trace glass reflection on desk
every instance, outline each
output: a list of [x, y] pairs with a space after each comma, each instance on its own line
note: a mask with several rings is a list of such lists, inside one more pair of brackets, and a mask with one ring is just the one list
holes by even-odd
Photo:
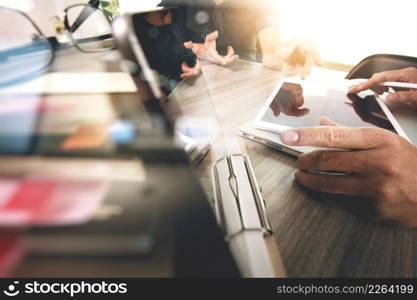
[[301, 85], [292, 83], [284, 83], [281, 88], [279, 92], [271, 104], [270, 107], [273, 112], [274, 116], [278, 117], [282, 113], [289, 116], [301, 117], [309, 113], [309, 108], [301, 108], [304, 104], [303, 89]]
[[76, 152], [81, 152], [88, 154], [112, 155], [118, 153], [122, 147], [134, 144], [139, 153], [141, 149], [161, 146], [165, 146], [169, 143], [168, 134], [162, 116], [152, 115], [144, 108], [140, 100], [134, 101], [123, 96], [115, 97], [108, 95], [92, 94], [94, 95], [54, 95], [46, 96], [16, 95], [0, 96], [0, 154], [19, 155], [64, 155]]

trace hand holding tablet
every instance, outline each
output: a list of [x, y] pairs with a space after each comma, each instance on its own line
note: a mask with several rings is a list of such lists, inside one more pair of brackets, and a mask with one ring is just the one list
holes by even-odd
[[411, 68], [400, 71], [393, 71], [380, 74], [350, 90], [334, 86], [327, 86], [321, 82], [305, 82], [303, 86], [302, 105], [296, 109], [308, 109], [308, 113], [301, 115], [290, 114], [283, 111], [279, 114], [274, 113], [275, 102], [286, 103], [291, 100], [287, 94], [289, 90], [284, 82], [277, 86], [254, 121], [252, 128], [246, 127], [241, 129], [242, 135], [251, 139], [298, 157], [299, 170], [295, 175], [297, 182], [307, 188], [325, 193], [354, 196], [344, 200], [343, 204], [380, 220], [392, 221], [406, 226], [417, 227], [417, 189], [415, 185], [417, 158], [417, 149], [408, 139], [406, 134], [381, 98], [368, 89], [383, 85], [388, 85], [387, 81], [409, 82], [406, 84], [396, 84], [396, 86], [407, 87], [407, 91], [402, 90], [391, 95], [389, 102], [400, 103], [417, 103], [417, 91], [411, 83], [417, 83], [417, 69]]
[[295, 156], [317, 149], [313, 146], [303, 146], [283, 145], [276, 133], [280, 134], [288, 129], [297, 128], [318, 127], [321, 117], [327, 117], [337, 123], [347, 127], [358, 128], [365, 127], [386, 129], [398, 134], [408, 140], [407, 136], [380, 97], [372, 93], [348, 94], [344, 85], [327, 86], [326, 83], [308, 80], [301, 85], [296, 83], [282, 82], [276, 87], [255, 119], [252, 126], [247, 126], [241, 129], [241, 135], [268, 145]]
[[388, 95], [386, 99], [388, 103], [410, 103], [416, 105], [417, 103], [417, 68], [410, 67], [405, 69], [383, 72], [374, 74], [369, 80], [359, 79], [354, 80], [360, 84], [358, 86], [354, 87], [349, 90], [350, 93], [358, 93], [367, 89], [371, 89], [380, 94], [387, 91], [389, 86], [393, 88], [397, 91]]
[[[308, 127], [318, 126], [321, 117], [328, 117], [336, 122], [348, 127], [382, 127], [389, 130], [397, 132], [401, 131], [395, 122], [394, 119], [380, 98], [370, 93], [361, 95], [349, 94], [343, 88], [327, 86], [320, 82], [307, 82], [302, 86], [298, 84], [284, 82], [277, 87], [268, 99], [263, 108], [257, 116], [254, 123], [256, 128], [270, 131], [280, 133], [289, 128]], [[380, 120], [389, 121], [382, 125]]]
[[335, 126], [327, 120], [320, 127], [291, 129], [282, 133], [281, 138], [285, 144], [293, 146], [313, 146], [324, 147], [333, 149], [318, 150], [300, 155], [298, 162], [299, 170], [295, 176], [297, 181], [302, 185], [308, 188], [326, 193], [357, 196], [361, 197], [358, 205], [360, 210], [371, 207], [371, 216], [379, 219], [397, 222], [404, 226], [417, 227], [417, 188], [415, 184], [417, 157], [417, 148], [400, 136], [384, 129], [376, 128], [350, 128]]

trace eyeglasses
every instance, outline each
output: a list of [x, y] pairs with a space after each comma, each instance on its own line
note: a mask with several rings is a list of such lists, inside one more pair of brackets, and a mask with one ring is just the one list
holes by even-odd
[[61, 43], [54, 37], [46, 37], [32, 19], [25, 13], [12, 8], [0, 7], [0, 87], [7, 86], [20, 83], [36, 77], [45, 72], [45, 70], [53, 61], [55, 57], [55, 51], [62, 48], [73, 47], [84, 53], [95, 53], [115, 49], [111, 32], [111, 23], [102, 10], [98, 8], [99, 4], [99, 0], [92, 0], [87, 4], [77, 4], [67, 7], [64, 11], [63, 25], [68, 36], [69, 43]]

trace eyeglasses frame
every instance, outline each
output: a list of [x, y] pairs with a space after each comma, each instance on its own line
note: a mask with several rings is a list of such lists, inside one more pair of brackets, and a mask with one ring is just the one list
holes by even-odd
[[[73, 8], [76, 7], [81, 7], [81, 6], [93, 8], [93, 9], [101, 11], [101, 12], [105, 18], [109, 23], [110, 26], [111, 24], [110, 20], [107, 17], [103, 10], [95, 5], [87, 4], [73, 4], [75, 5], [71, 5], [64, 9], [64, 25], [67, 31], [71, 41], [71, 44], [81, 52], [86, 53], [97, 53], [114, 50], [117, 47], [111, 47], [107, 49], [103, 50], [86, 50], [81, 47], [80, 48], [79, 42], [76, 41], [73, 36], [73, 30], [72, 30], [70, 25], [69, 24], [68, 15], [68, 11]], [[110, 33], [109, 35], [105, 35], [97, 37], [82, 39], [87, 42], [91, 40], [99, 40], [108, 38], [112, 36]], [[86, 20], [82, 20], [81, 25], [84, 21]]]

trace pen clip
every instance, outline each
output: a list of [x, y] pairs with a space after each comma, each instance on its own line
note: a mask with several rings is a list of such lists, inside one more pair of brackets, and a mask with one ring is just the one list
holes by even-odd
[[229, 176], [228, 180], [229, 186], [236, 200], [237, 202], [239, 198], [239, 186], [237, 177], [234, 171], [233, 164], [230, 158], [231, 157], [227, 157], [227, 162], [229, 169]]
[[[234, 154], [220, 159], [213, 165], [212, 174], [213, 178], [215, 201], [215, 207], [218, 224], [222, 227], [226, 240], [230, 240], [234, 236], [244, 231], [261, 231], [269, 235], [271, 234], [271, 228], [267, 218], [265, 206], [254, 175], [252, 169], [249, 159], [245, 156], [241, 154]], [[252, 228], [245, 226], [242, 215], [242, 209], [240, 204], [239, 189], [239, 178], [235, 173], [235, 169], [233, 166], [233, 162], [232, 157], [242, 157], [243, 159], [246, 172], [256, 207], [260, 223], [260, 227]], [[228, 186], [235, 199], [240, 219], [240, 226], [239, 230], [236, 229], [232, 232], [228, 232], [227, 227], [226, 229], [225, 215], [222, 203], [223, 200], [220, 186], [218, 164], [226, 159], [228, 171]]]
[[226, 158], [223, 158], [215, 162], [212, 168], [212, 178], [214, 197], [214, 205], [215, 213], [218, 225], [219, 225], [222, 231], [224, 236], [227, 237], [226, 225], [224, 212], [222, 204], [221, 205], [222, 198], [220, 186], [219, 172], [217, 167], [219, 162], [225, 159]]
[[232, 156], [238, 157], [242, 157], [244, 161], [245, 167], [252, 191], [257, 209], [258, 214], [262, 227], [264, 231], [270, 234], [272, 233], [268, 218], [267, 217], [265, 204], [257, 183], [256, 178], [253, 172], [253, 168], [247, 156], [240, 154], [233, 154]]
[[245, 165], [249, 180], [251, 184], [252, 191], [256, 202], [256, 204], [258, 211], [259, 216], [263, 229], [270, 234], [272, 234], [272, 230], [267, 216], [265, 202], [263, 198], [262, 194], [257, 183], [255, 175], [253, 171], [253, 168], [250, 161], [246, 156], [242, 155], [244, 157]]

